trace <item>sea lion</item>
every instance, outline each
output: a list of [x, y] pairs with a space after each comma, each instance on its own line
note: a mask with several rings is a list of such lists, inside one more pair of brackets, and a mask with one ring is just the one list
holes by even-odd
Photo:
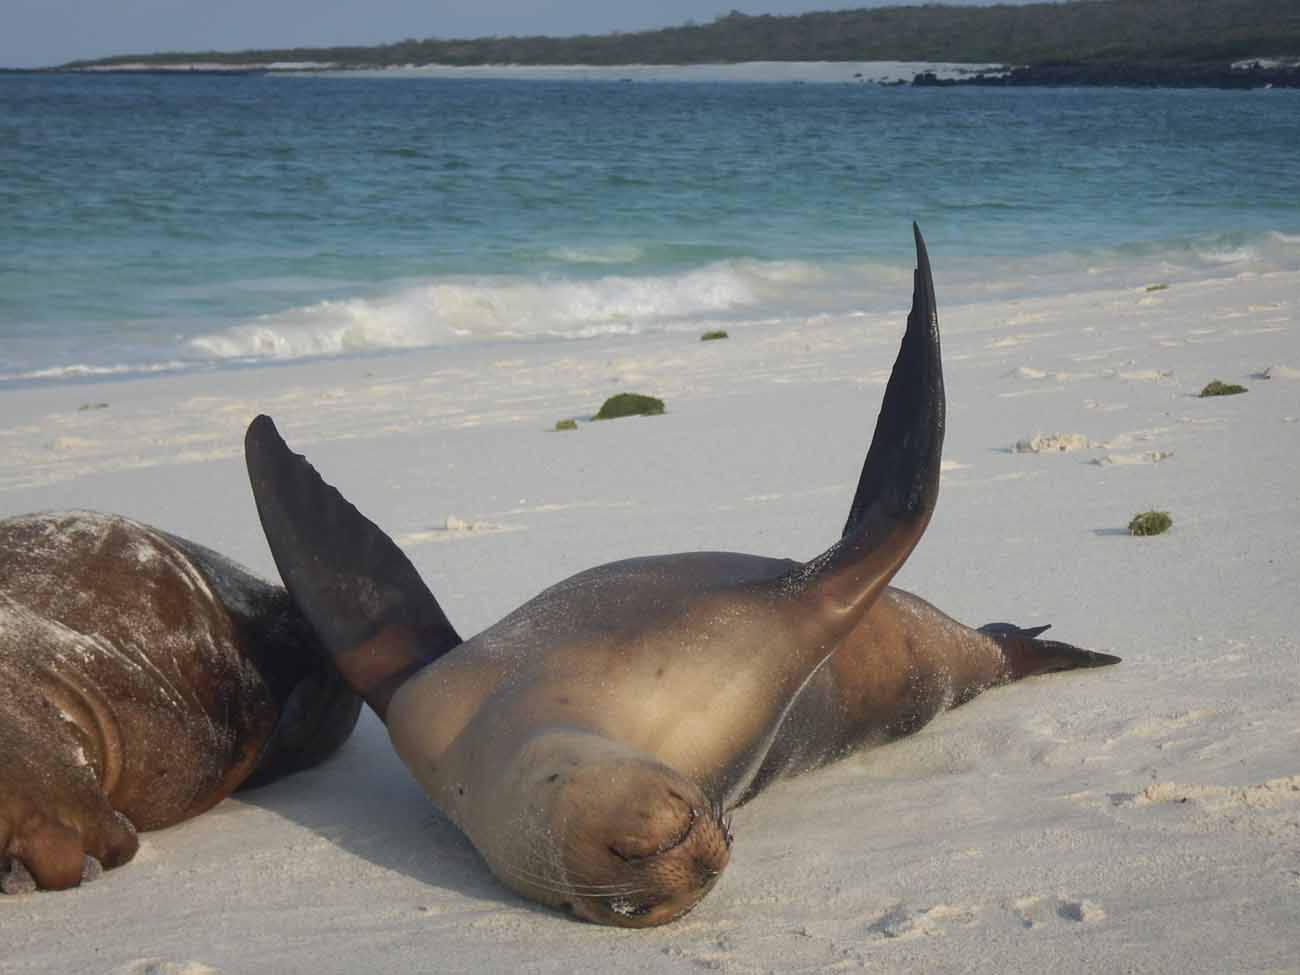
[[990, 686], [1043, 671], [1114, 663], [1118, 658], [1036, 639], [1039, 632], [996, 623], [985, 633], [962, 626], [916, 597], [886, 586], [922, 535], [937, 499], [945, 403], [933, 285], [925, 246], [917, 230], [913, 304], [842, 538], [808, 563], [733, 553], [704, 552], [631, 559], [589, 569], [550, 588], [464, 643], [398, 547], [285, 445], [268, 417], [254, 419], [246, 435], [246, 458], [262, 525], [283, 578], [351, 684], [386, 723], [394, 747], [435, 804], [464, 831], [500, 881], [526, 896], [600, 923], [646, 927], [679, 918], [707, 893], [727, 862], [732, 841], [726, 814], [779, 776], [805, 771], [861, 746], [908, 733]]
[[265, 583], [212, 550], [125, 518], [81, 511], [22, 516], [0, 521], [0, 887], [11, 893], [32, 887], [62, 889], [131, 859], [138, 847], [137, 832], [170, 826], [207, 810], [242, 785], [261, 784], [320, 762], [348, 737], [359, 715], [360, 702], [320, 651], [314, 633], [283, 588]]

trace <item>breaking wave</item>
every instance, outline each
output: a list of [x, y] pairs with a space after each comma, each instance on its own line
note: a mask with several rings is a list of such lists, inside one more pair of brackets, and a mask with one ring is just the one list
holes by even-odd
[[738, 321], [762, 311], [765, 317], [778, 305], [790, 311], [815, 296], [806, 294], [829, 273], [813, 265], [799, 262], [732, 261], [668, 276], [613, 275], [591, 279], [504, 277], [450, 277], [408, 285], [379, 296], [325, 301], [272, 314], [190, 340], [191, 349], [211, 358], [282, 359], [475, 342], [590, 337], [699, 327], [700, 322]]

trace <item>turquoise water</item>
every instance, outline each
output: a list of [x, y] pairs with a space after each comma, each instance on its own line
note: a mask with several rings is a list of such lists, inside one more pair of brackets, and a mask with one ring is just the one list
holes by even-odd
[[811, 318], [904, 305], [910, 265], [910, 222], [920, 222], [944, 279], [944, 303], [1300, 267], [1300, 94], [1287, 92], [878, 88], [874, 86], [501, 81], [403, 78], [0, 75], [0, 383], [49, 381], [458, 343], [530, 341]]

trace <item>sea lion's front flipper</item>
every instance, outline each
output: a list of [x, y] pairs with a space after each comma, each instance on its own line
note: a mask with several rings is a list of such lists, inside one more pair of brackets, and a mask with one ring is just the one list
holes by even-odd
[[290, 451], [269, 417], [261, 415], [250, 424], [245, 441], [246, 462], [261, 523], [283, 581], [337, 663], [345, 679], [383, 717], [393, 690], [412, 674], [462, 641], [408, 559], [391, 539], [319, 476], [305, 458]]
[[945, 404], [935, 292], [926, 247], [918, 227], [914, 224], [917, 267], [914, 272], [914, 295], [906, 329], [887, 387], [872, 439], [842, 536], [869, 529], [873, 520], [921, 519], [915, 535], [918, 539], [931, 513], [937, 496], [945, 417]]
[[914, 225], [917, 260], [912, 307], [841, 540], [800, 570], [808, 591], [826, 598], [828, 612], [838, 618], [845, 632], [862, 616], [915, 547], [930, 519], [937, 498], [945, 417], [945, 401], [934, 287], [926, 248], [918, 228]]

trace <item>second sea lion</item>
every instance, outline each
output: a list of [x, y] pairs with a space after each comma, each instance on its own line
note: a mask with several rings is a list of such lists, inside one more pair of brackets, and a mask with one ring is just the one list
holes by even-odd
[[243, 785], [262, 784], [320, 762], [349, 737], [361, 704], [321, 652], [314, 632], [287, 594], [209, 549], [126, 518], [81, 511], [28, 515], [0, 521], [0, 890], [71, 888], [98, 869], [130, 861], [138, 846], [137, 832], [163, 828], [202, 813]]

